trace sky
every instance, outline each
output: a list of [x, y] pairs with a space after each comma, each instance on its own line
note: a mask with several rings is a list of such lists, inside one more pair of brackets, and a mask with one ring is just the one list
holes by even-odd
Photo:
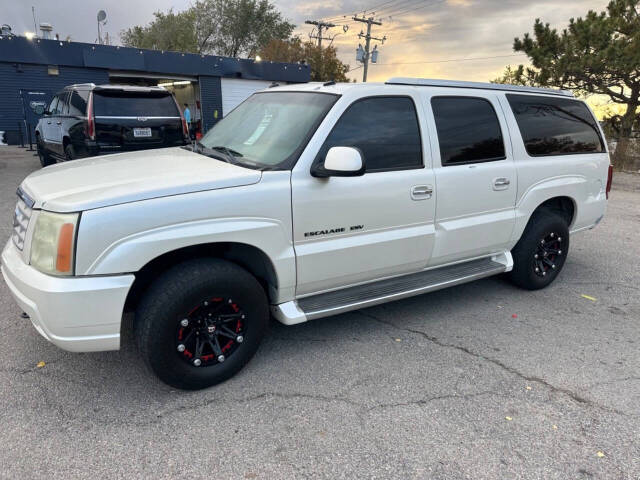
[[[357, 35], [365, 25], [354, 22], [351, 17], [364, 12], [382, 22], [382, 26], [373, 26], [372, 34], [378, 37], [388, 37], [384, 45], [378, 45], [379, 55], [378, 64], [370, 65], [368, 81], [383, 81], [393, 76], [407, 76], [477, 81], [488, 81], [499, 76], [505, 66], [526, 63], [526, 56], [514, 55], [512, 47], [514, 37], [531, 31], [535, 19], [539, 18], [560, 29], [566, 26], [570, 18], [584, 16], [589, 9], [603, 11], [609, 0], [459, 0], [272, 0], [287, 19], [297, 25], [296, 33], [306, 38], [312, 27], [304, 24], [307, 19], [334, 19], [339, 25], [329, 31], [330, 35], [341, 33], [334, 40], [340, 59], [354, 69], [348, 76], [362, 80], [362, 69], [355, 60], [355, 52], [359, 42]], [[177, 11], [187, 8], [193, 3], [188, 0], [0, 0], [1, 23], [9, 23], [17, 34], [35, 30], [31, 6], [35, 8], [37, 22], [50, 22], [63, 39], [70, 35], [74, 41], [95, 42], [97, 37], [96, 13], [103, 8], [107, 13], [107, 23], [104, 29], [111, 35], [114, 44], [119, 44], [119, 31], [138, 24], [144, 25], [152, 20], [154, 11], [172, 8]], [[345, 24], [349, 27], [346, 33], [342, 32]]]

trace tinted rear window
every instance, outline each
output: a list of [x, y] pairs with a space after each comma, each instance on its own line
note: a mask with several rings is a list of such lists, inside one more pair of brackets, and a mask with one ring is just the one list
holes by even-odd
[[142, 95], [139, 93], [129, 93], [117, 92], [119, 93], [94, 92], [93, 100], [93, 104], [95, 115], [100, 116], [130, 116], [137, 117], [141, 116], [146, 117], [160, 116], [177, 117], [180, 115], [178, 111], [174, 100], [171, 95]]
[[541, 156], [604, 152], [603, 144], [596, 121], [584, 103], [577, 100], [536, 96], [507, 94], [506, 95], [517, 121], [527, 152], [532, 156]]
[[505, 158], [505, 149], [500, 124], [492, 104], [486, 99], [474, 97], [434, 97], [431, 102], [437, 130], [441, 156], [441, 162], [443, 166], [501, 160]]

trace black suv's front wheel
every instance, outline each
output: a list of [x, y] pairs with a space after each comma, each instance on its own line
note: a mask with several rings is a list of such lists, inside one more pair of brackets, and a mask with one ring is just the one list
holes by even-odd
[[234, 264], [220, 259], [204, 258], [185, 262], [174, 267], [162, 275], [149, 289], [139, 304], [136, 314], [136, 339], [143, 357], [154, 373], [165, 383], [181, 389], [201, 389], [220, 383], [237, 373], [254, 355], [267, 328], [269, 316], [267, 296], [259, 283], [249, 272]]
[[56, 163], [55, 159], [52, 158], [47, 152], [42, 141], [38, 138], [36, 142], [37, 153], [42, 167], [45, 167]]

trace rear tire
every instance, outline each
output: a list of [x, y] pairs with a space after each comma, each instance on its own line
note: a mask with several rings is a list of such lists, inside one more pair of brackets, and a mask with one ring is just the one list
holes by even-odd
[[269, 312], [267, 297], [262, 287], [252, 275], [237, 265], [221, 259], [204, 258], [185, 262], [170, 269], [153, 283], [140, 302], [136, 312], [135, 334], [140, 353], [151, 370], [164, 382], [176, 388], [192, 390], [206, 388], [224, 381], [236, 374], [255, 354], [268, 326]]
[[509, 274], [510, 281], [519, 287], [530, 290], [535, 290], [544, 288], [553, 282], [563, 267], [569, 250], [569, 230], [566, 220], [557, 214], [547, 211], [541, 211], [533, 214], [522, 236], [512, 251], [514, 263], [514, 268]]

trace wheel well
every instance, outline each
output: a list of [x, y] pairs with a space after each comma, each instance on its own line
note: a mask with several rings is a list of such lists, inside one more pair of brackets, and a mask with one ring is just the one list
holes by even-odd
[[125, 303], [125, 311], [133, 311], [144, 293], [157, 277], [172, 267], [187, 260], [206, 257], [221, 258], [232, 262], [245, 269], [255, 277], [263, 287], [269, 299], [273, 298], [278, 285], [276, 272], [270, 259], [262, 250], [250, 245], [239, 243], [213, 243], [192, 246], [168, 252], [150, 261], [135, 273], [135, 280], [130, 290]]
[[537, 207], [534, 212], [545, 210], [561, 215], [566, 221], [568, 226], [571, 226], [575, 215], [575, 202], [569, 197], [563, 196], [561, 197], [555, 197], [547, 200]]
[[63, 137], [63, 148], [67, 148], [65, 147], [71, 142], [69, 137], [68, 136], [64, 136], [66, 137]]

